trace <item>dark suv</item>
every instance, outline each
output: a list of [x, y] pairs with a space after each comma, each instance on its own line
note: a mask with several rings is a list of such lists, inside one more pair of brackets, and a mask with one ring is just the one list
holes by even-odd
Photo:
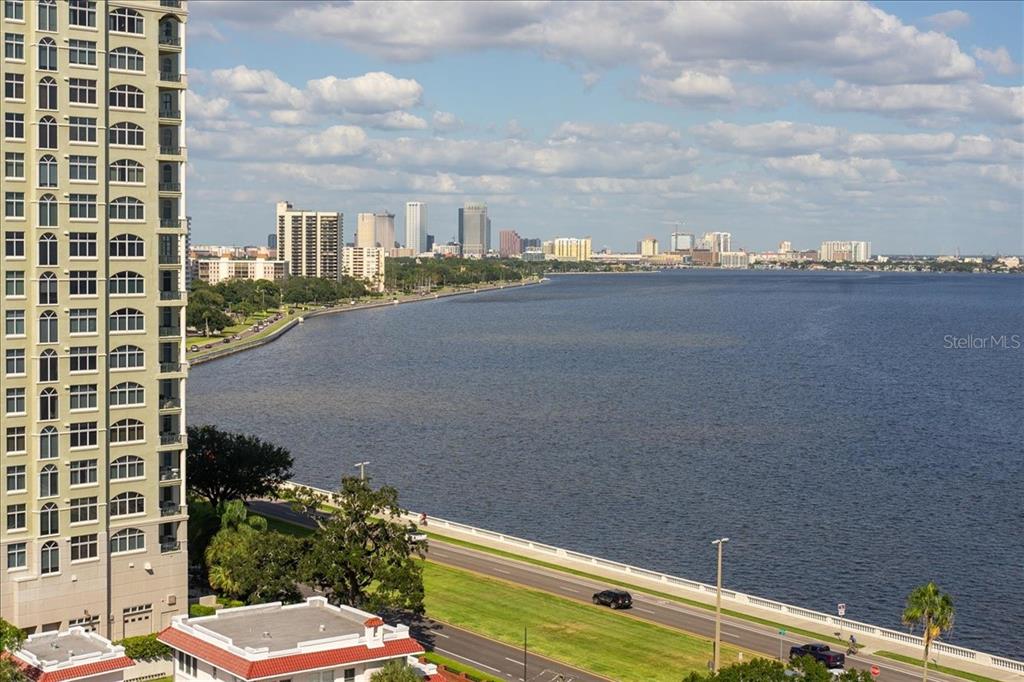
[[621, 590], [604, 590], [593, 595], [593, 604], [608, 606], [614, 609], [619, 609], [630, 608], [632, 604], [631, 596], [628, 592]]

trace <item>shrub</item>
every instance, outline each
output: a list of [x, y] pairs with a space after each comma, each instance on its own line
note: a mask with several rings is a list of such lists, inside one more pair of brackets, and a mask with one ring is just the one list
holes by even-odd
[[189, 617], [200, 617], [214, 615], [216, 612], [216, 608], [199, 604], [192, 604], [189, 608]]
[[125, 638], [118, 643], [124, 647], [126, 655], [131, 658], [137, 660], [150, 661], [166, 659], [170, 658], [172, 654], [171, 648], [157, 640], [157, 635], [155, 634]]

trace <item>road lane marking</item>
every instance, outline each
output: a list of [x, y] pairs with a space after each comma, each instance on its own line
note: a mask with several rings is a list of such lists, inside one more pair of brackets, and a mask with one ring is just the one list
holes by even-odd
[[476, 666], [486, 668], [502, 675], [502, 671], [498, 669], [480, 662], [444, 649], [435, 646], [435, 649], [455, 658], [465, 661]]
[[431, 634], [442, 637], [442, 638], [449, 639], [450, 637], [449, 635], [439, 632], [432, 632]]
[[521, 664], [522, 662], [515, 659], [513, 659], [509, 657], [505, 657], [505, 660], [515, 664]]
[[569, 587], [563, 586], [561, 587], [566, 591], [579, 594], [581, 592], [580, 591]]
[[510, 571], [503, 569], [495, 567], [494, 566], [494, 571], [508, 575], [514, 574]]
[[656, 612], [651, 610], [635, 606], [634, 609], [637, 611], [650, 614], [655, 614]]

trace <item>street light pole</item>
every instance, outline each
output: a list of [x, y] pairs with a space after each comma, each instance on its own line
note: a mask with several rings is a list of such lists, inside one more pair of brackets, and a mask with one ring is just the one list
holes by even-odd
[[365, 481], [365, 467], [371, 462], [367, 461], [365, 461], [355, 464], [355, 468], [358, 468], [360, 471], [360, 480]]
[[718, 673], [720, 665], [721, 631], [721, 608], [722, 586], [722, 569], [723, 547], [729, 538], [720, 538], [711, 543], [717, 546], [717, 581], [716, 604], [715, 633], [713, 659], [713, 672]]

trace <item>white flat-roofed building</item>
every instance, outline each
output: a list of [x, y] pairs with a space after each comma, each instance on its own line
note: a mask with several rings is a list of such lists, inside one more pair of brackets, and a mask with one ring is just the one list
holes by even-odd
[[385, 263], [387, 250], [383, 248], [355, 247], [344, 247], [342, 255], [342, 274], [366, 282], [370, 288], [380, 291], [384, 289]]
[[866, 241], [823, 241], [818, 252], [818, 260], [826, 262], [868, 262], [871, 258], [871, 243]]
[[347, 606], [333, 607], [322, 597], [311, 597], [302, 603], [284, 606], [280, 602], [220, 610], [215, 615], [195, 618], [179, 616], [157, 638], [175, 651], [175, 680], [205, 682], [215, 680], [316, 680], [320, 682], [369, 682], [372, 675], [390, 661], [396, 660], [415, 665], [424, 679], [441, 681], [435, 667], [415, 664], [416, 657], [425, 650], [411, 635], [406, 625], [391, 626], [375, 615]]
[[749, 256], [745, 251], [727, 251], [719, 253], [719, 263], [721, 268], [741, 269], [748, 267], [750, 263]]
[[124, 678], [124, 671], [134, 666], [135, 662], [126, 656], [124, 647], [115, 645], [99, 635], [79, 627], [73, 627], [64, 631], [54, 631], [30, 635], [19, 650], [15, 651], [12, 656], [14, 662], [32, 682], [70, 682], [87, 678], [92, 682], [121, 682]]
[[288, 275], [288, 261], [283, 260], [249, 259], [233, 259], [226, 257], [218, 259], [200, 259], [196, 261], [196, 275], [199, 279], [213, 285], [225, 280], [236, 279], [280, 281], [285, 279]]
[[339, 276], [339, 251], [344, 243], [343, 226], [343, 213], [334, 211], [311, 211], [294, 208], [291, 203], [283, 201], [276, 204], [277, 237], [277, 256], [289, 263], [289, 274], [297, 276], [316, 277], [335, 279]]

